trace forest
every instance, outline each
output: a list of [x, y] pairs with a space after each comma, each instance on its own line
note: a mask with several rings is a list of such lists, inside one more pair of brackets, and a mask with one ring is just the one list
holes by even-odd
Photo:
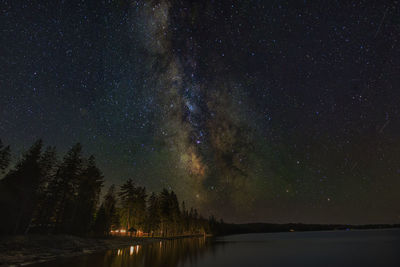
[[193, 208], [187, 209], [184, 200], [180, 203], [176, 194], [172, 191], [165, 189], [158, 193], [148, 193], [145, 187], [137, 185], [131, 178], [120, 186], [111, 185], [102, 195], [105, 178], [96, 163], [94, 156], [84, 157], [81, 143], [74, 144], [61, 160], [57, 157], [56, 148], [52, 146], [44, 147], [43, 142], [38, 140], [11, 166], [11, 150], [9, 146], [3, 145], [0, 139], [0, 172], [2, 176], [0, 183], [0, 235], [12, 235], [33, 233], [58, 234], [69, 234], [83, 236], [108, 236], [112, 234], [116, 234], [165, 237], [187, 235], [204, 234], [218, 231], [223, 222], [217, 222], [213, 215], [206, 219]]

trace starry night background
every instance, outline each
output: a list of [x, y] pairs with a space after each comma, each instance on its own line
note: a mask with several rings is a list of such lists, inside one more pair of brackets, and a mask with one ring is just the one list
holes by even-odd
[[400, 17], [398, 1], [179, 1], [171, 0], [149, 1], [11, 1], [1, 0], [0, 101], [0, 137], [4, 144], [11, 144], [14, 160], [39, 137], [63, 154], [74, 142], [81, 142], [86, 153], [94, 154], [108, 184], [121, 184], [129, 178], [153, 191], [158, 191], [165, 187], [175, 190], [179, 197], [200, 210], [205, 215], [212, 213], [231, 222], [373, 223], [398, 223], [400, 219], [400, 44]]

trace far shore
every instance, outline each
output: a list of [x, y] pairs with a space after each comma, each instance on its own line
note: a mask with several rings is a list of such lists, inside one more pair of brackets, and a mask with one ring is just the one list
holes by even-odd
[[114, 236], [102, 238], [90, 238], [67, 235], [46, 235], [33, 234], [29, 235], [9, 236], [0, 237], [0, 266], [21, 266], [55, 260], [61, 258], [68, 257], [72, 257], [114, 249], [137, 245], [143, 245], [151, 243], [182, 238], [199, 237], [203, 236], [202, 234], [198, 235], [188, 235], [169, 237], [124, 237]]

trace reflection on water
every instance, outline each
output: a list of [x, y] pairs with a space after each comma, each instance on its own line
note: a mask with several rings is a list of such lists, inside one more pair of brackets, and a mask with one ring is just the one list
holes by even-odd
[[155, 267], [159, 266], [186, 267], [230, 267], [243, 266], [247, 267], [260, 266], [280, 266], [284, 267], [295, 266], [305, 266], [309, 267], [320, 266], [328, 267], [361, 266], [391, 266], [396, 267], [400, 266], [400, 230], [343, 231], [319, 232], [305, 232], [258, 234], [233, 235], [214, 239], [196, 238], [172, 240], [152, 243], [147, 245], [133, 245], [127, 248], [112, 250], [106, 252], [50, 262], [40, 266], [71, 266], [76, 267], [91, 266], [124, 266], [141, 267], [148, 266]]
[[91, 266], [130, 266], [134, 267], [163, 266], [182, 266], [183, 263], [194, 263], [207, 251], [212, 250], [211, 240], [203, 237], [199, 238], [189, 238], [156, 242], [145, 245], [135, 245], [125, 248], [114, 250], [110, 250], [106, 252], [87, 255], [79, 257], [59, 260], [38, 265], [39, 266], [72, 266], [76, 267]]

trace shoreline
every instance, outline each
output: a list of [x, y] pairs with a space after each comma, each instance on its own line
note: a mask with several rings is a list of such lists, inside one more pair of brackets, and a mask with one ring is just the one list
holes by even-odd
[[8, 236], [0, 237], [0, 266], [23, 266], [55, 260], [61, 258], [74, 257], [115, 249], [137, 245], [144, 245], [156, 242], [186, 238], [201, 237], [205, 235], [192, 235], [169, 237], [116, 237], [116, 236], [101, 238], [90, 238], [67, 235], [49, 235], [31, 234], [33, 235]]
[[[7, 266], [23, 266], [42, 263], [64, 258], [77, 257], [89, 254], [99, 253], [104, 251], [123, 248], [131, 246], [150, 244], [156, 242], [173, 240], [187, 238], [204, 237], [204, 234], [187, 235], [166, 237], [134, 237], [112, 236], [100, 238], [84, 237], [69, 235], [58, 235], [30, 234], [29, 235], [7, 236], [0, 236], [0, 267]], [[219, 236], [227, 236], [249, 234], [263, 234], [292, 233], [291, 231], [239, 232], [233, 233], [227, 233]], [[399, 229], [398, 224], [391, 227], [383, 228], [352, 228], [347, 230], [354, 231], [389, 230]], [[294, 232], [345, 232], [345, 229], [321, 229], [319, 230], [311, 230], [305, 231], [298, 230]], [[206, 235], [207, 238], [213, 235]]]

